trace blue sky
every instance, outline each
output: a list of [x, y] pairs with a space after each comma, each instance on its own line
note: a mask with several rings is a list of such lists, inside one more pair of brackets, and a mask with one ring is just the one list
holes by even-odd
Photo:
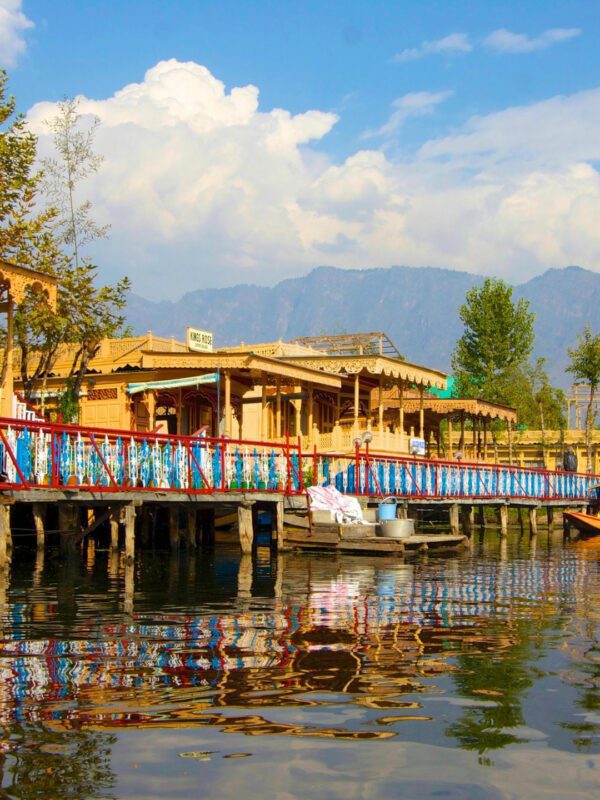
[[[241, 281], [269, 283], [325, 263], [346, 267], [431, 264], [525, 280], [549, 267], [575, 263], [597, 270], [600, 247], [595, 220], [600, 209], [598, 113], [600, 109], [598, 38], [600, 25], [597, 2], [539, 0], [516, 3], [481, 1], [422, 2], [152, 2], [57, 0], [0, 0], [0, 58], [7, 67], [19, 105], [40, 135], [40, 151], [52, 151], [42, 120], [51, 116], [60, 97], [82, 95], [81, 112], [101, 118], [97, 147], [106, 155], [102, 171], [85, 187], [102, 221], [112, 225], [110, 240], [96, 244], [91, 253], [111, 277], [128, 271], [140, 293], [169, 297], [202, 285], [226, 285]], [[164, 286], [164, 263], [169, 262], [172, 279]], [[134, 83], [137, 88], [113, 98]]]

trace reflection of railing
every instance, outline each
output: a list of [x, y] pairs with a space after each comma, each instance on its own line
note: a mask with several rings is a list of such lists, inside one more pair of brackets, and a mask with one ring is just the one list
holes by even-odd
[[269, 442], [182, 436], [101, 429], [13, 419], [0, 419], [0, 467], [8, 485], [15, 489], [68, 486], [111, 492], [155, 489], [193, 493], [239, 491], [265, 491], [295, 494], [304, 492], [306, 484], [334, 485], [343, 493], [379, 497], [389, 495], [418, 498], [534, 498], [550, 500], [586, 500], [596, 478], [590, 475], [497, 465], [439, 461], [371, 453], [357, 449], [354, 454], [305, 452], [301, 441]]

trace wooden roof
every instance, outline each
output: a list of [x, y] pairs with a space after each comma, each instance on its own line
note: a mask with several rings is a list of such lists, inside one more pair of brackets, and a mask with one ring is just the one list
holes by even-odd
[[237, 369], [269, 374], [275, 378], [279, 377], [292, 382], [305, 382], [333, 389], [341, 389], [341, 379], [335, 375], [323, 373], [322, 371], [303, 364], [290, 363], [286, 360], [270, 358], [249, 352], [173, 353], [163, 353], [143, 352], [140, 365], [142, 369], [164, 369], [169, 368], [214, 371], [218, 369]]
[[[517, 413], [514, 408], [477, 399], [463, 399], [457, 398], [443, 399], [424, 396], [423, 407], [425, 411], [442, 416], [464, 412], [466, 415], [483, 417], [489, 419], [497, 419], [515, 424], [517, 420]], [[416, 398], [404, 398], [403, 405], [405, 413], [417, 413], [420, 408], [420, 400]], [[392, 401], [386, 400], [386, 406], [398, 406], [399, 400]]]
[[440, 371], [431, 369], [405, 361], [381, 355], [374, 355], [332, 356], [315, 356], [285, 357], [286, 361], [334, 374], [344, 374], [348, 375], [361, 374], [380, 375], [423, 386], [445, 389], [447, 375]]

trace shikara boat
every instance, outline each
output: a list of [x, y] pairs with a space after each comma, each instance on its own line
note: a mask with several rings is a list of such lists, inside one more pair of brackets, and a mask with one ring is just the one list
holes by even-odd
[[579, 512], [563, 511], [563, 517], [566, 522], [576, 528], [582, 536], [600, 536], [600, 516], [591, 515]]

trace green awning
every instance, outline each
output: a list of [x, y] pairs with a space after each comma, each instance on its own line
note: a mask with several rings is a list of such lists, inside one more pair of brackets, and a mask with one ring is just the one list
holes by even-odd
[[126, 390], [128, 394], [133, 394], [149, 390], [190, 387], [198, 386], [206, 384], [217, 383], [219, 380], [219, 373], [211, 373], [203, 375], [176, 379], [159, 381], [153, 381], [138, 383], [132, 383], [128, 385]]

